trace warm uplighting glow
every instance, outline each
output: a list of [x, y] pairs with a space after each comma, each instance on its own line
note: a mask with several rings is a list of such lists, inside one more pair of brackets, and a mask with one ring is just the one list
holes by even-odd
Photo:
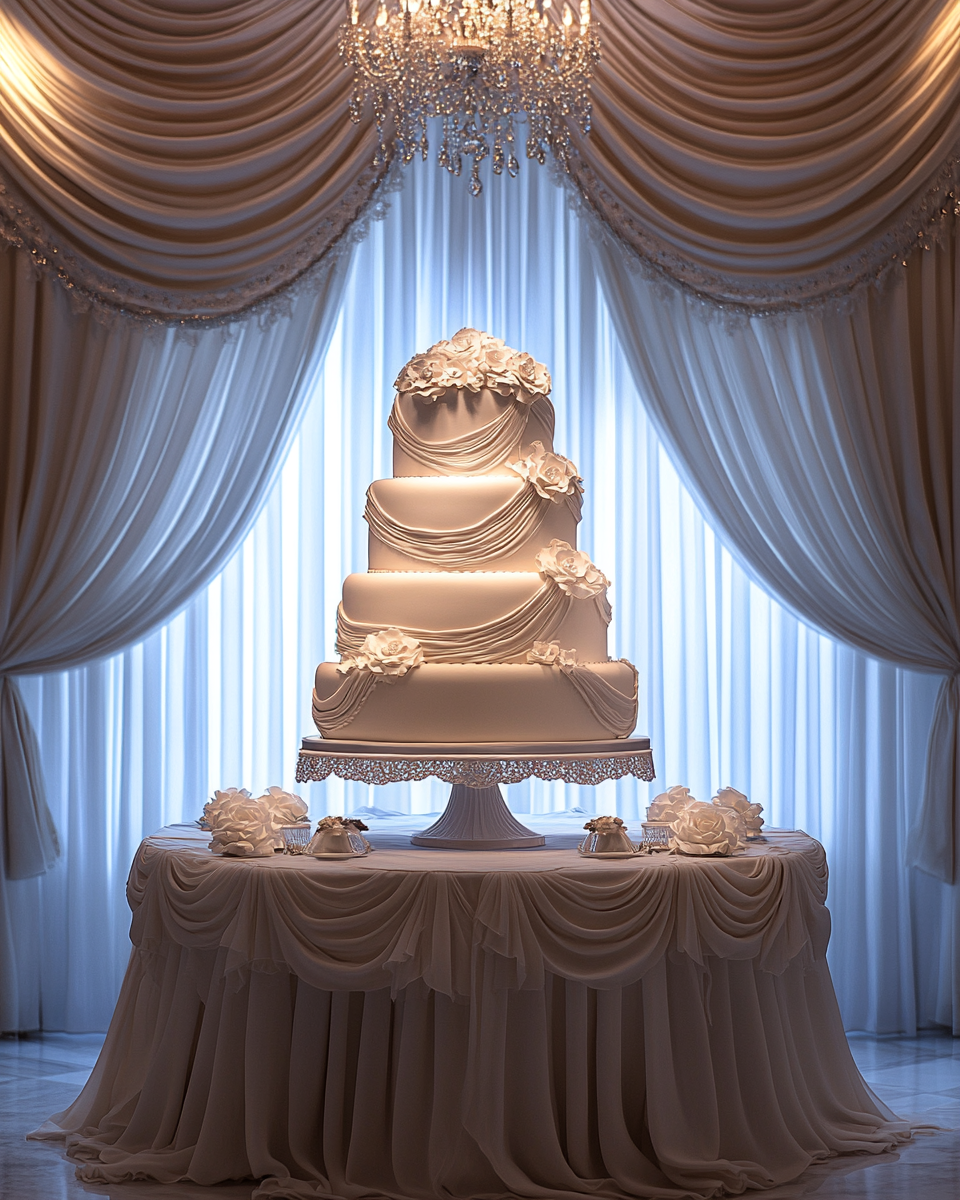
[[553, 0], [380, 0], [372, 28], [358, 21], [356, 0], [348, 0], [349, 23], [341, 27], [340, 50], [347, 65], [353, 70], [355, 85], [350, 110], [352, 120], [359, 121], [366, 99], [372, 100], [379, 141], [375, 162], [382, 164], [389, 158], [386, 129], [392, 120], [396, 148], [403, 164], [428, 153], [426, 122], [441, 117], [444, 130], [437, 162], [459, 176], [465, 159], [472, 159], [470, 190], [480, 195], [479, 163], [490, 156], [494, 173], [518, 174], [515, 125], [527, 121], [526, 156], [543, 163], [548, 152], [569, 170], [571, 127], [590, 132], [589, 80], [599, 57], [599, 43], [588, 0], [580, 0], [578, 23], [573, 5], [565, 1], [560, 22], [547, 16]]

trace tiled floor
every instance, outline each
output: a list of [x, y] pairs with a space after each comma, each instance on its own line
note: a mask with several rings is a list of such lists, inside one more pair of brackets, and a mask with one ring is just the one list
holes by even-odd
[[[959, 1200], [960, 1189], [960, 1040], [931, 1032], [915, 1038], [879, 1038], [861, 1034], [849, 1038], [856, 1060], [871, 1087], [894, 1111], [944, 1128], [940, 1133], [918, 1138], [895, 1155], [847, 1157], [813, 1168], [791, 1186], [760, 1194], [767, 1200], [814, 1194], [818, 1200]], [[97, 1056], [102, 1039], [99, 1035], [48, 1034], [20, 1039], [0, 1039], [0, 1197], [4, 1200], [74, 1200], [86, 1196], [108, 1196], [115, 1200], [198, 1200], [202, 1197], [247, 1200], [252, 1190], [250, 1184], [217, 1188], [132, 1184], [113, 1187], [81, 1185], [74, 1177], [73, 1168], [50, 1143], [24, 1142], [24, 1132], [41, 1124], [52, 1113], [63, 1109], [76, 1096]]]

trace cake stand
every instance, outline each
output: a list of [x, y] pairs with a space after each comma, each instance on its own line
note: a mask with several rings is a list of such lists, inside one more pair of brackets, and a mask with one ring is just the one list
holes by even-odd
[[531, 743], [397, 744], [357, 741], [336, 741], [317, 736], [304, 737], [295, 775], [298, 782], [322, 781], [333, 775], [343, 779], [379, 785], [434, 777], [453, 785], [445, 810], [433, 825], [410, 839], [413, 845], [438, 849], [524, 849], [544, 846], [544, 837], [526, 828], [510, 813], [498, 785], [516, 783], [530, 777], [590, 785], [631, 775], [649, 782], [656, 778], [648, 737], [572, 743]]

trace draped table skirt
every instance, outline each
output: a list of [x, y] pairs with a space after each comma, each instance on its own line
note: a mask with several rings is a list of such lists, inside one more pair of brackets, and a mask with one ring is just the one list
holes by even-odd
[[164, 832], [142, 843], [128, 881], [134, 951], [100, 1060], [78, 1100], [32, 1136], [63, 1139], [88, 1182], [259, 1180], [254, 1196], [359, 1198], [702, 1197], [774, 1187], [831, 1155], [889, 1150], [911, 1133], [866, 1087], [849, 1054], [825, 958], [829, 928], [824, 851], [804, 834], [782, 834], [734, 859], [579, 860], [569, 848], [489, 854], [383, 849], [366, 859], [338, 862], [286, 857], [249, 861], [216, 858], [200, 840]]

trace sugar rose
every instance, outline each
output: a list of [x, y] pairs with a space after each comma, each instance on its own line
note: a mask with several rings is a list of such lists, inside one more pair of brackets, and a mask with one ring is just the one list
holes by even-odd
[[598, 595], [609, 586], [609, 581], [582, 551], [575, 550], [568, 542], [552, 538], [550, 545], [537, 553], [536, 560], [539, 570], [544, 576], [554, 579], [564, 592], [577, 598], [585, 598]]
[[558, 643], [541, 641], [534, 643], [532, 649], [527, 652], [526, 659], [527, 663], [537, 663], [545, 665], [557, 665], [565, 673], [569, 673], [577, 664], [577, 651], [573, 649], [561, 649]]
[[441, 344], [448, 348], [451, 354], [457, 356], [463, 356], [475, 362], [479, 361], [487, 347], [493, 349], [504, 345], [503, 341], [473, 328], [464, 327], [452, 336], [449, 341]]
[[511, 365], [522, 390], [517, 399], [524, 403], [531, 403], [540, 396], [547, 396], [551, 389], [551, 379], [549, 371], [545, 364], [539, 363], [530, 355], [526, 353], [519, 353], [515, 357]]
[[676, 849], [687, 855], [729, 855], [742, 846], [745, 840], [743, 826], [737, 813], [733, 810], [695, 801], [681, 810], [671, 824]]
[[423, 651], [418, 640], [407, 635], [397, 628], [390, 628], [376, 633], [368, 634], [355, 658], [358, 668], [386, 676], [403, 676], [409, 670], [422, 664], [424, 660]]
[[432, 349], [424, 354], [416, 356], [407, 363], [398, 376], [394, 386], [397, 391], [413, 393], [424, 400], [433, 401], [445, 393], [452, 385], [446, 375], [447, 356]]
[[545, 451], [541, 441], [533, 441], [530, 455], [509, 466], [532, 485], [540, 496], [558, 503], [565, 497], [576, 492], [582, 492], [581, 479], [574, 463], [561, 455]]

